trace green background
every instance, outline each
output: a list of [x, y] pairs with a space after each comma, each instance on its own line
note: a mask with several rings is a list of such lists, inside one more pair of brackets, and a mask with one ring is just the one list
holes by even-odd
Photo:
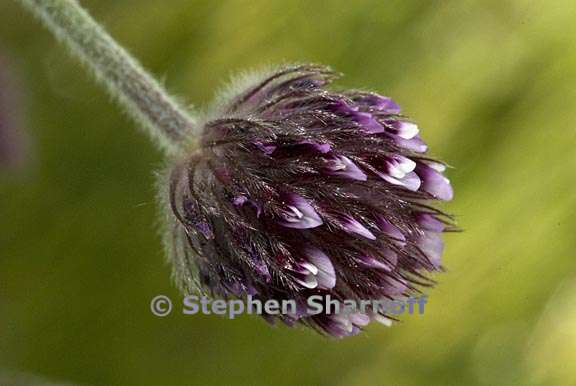
[[466, 232], [446, 236], [445, 273], [438, 276], [424, 316], [407, 317], [392, 329], [374, 324], [361, 336], [340, 340], [325, 339], [305, 329], [272, 328], [256, 317], [244, 316], [234, 321], [214, 316], [152, 316], [148, 301], [158, 293], [179, 299], [163, 256], [155, 202], [154, 173], [162, 164], [161, 155], [41, 26], [11, 0], [0, 1], [0, 53], [8, 58], [21, 89], [22, 127], [31, 141], [28, 165], [16, 170], [0, 170], [0, 384], [37, 384], [26, 377], [90, 385], [547, 385], [576, 385], [576, 197], [574, 193], [576, 172], [576, 4], [573, 0], [317, 1], [94, 0], [81, 2], [174, 93], [202, 108], [231, 75], [244, 69], [285, 61], [308, 61], [327, 64], [346, 74], [337, 86], [372, 89], [395, 98], [420, 125], [433, 154], [455, 166], [449, 173], [457, 196], [446, 207]]

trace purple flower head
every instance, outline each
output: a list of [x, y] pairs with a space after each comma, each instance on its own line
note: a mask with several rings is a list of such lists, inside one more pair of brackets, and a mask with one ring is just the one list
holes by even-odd
[[350, 314], [312, 314], [304, 307], [311, 295], [329, 296], [334, 299], [371, 300], [400, 298], [432, 284], [427, 274], [441, 269], [442, 232], [454, 229], [450, 217], [432, 206], [434, 200], [451, 200], [453, 193], [442, 164], [426, 156], [427, 146], [419, 136], [419, 127], [400, 114], [400, 107], [391, 98], [360, 91], [335, 92], [325, 88], [336, 76], [330, 69], [312, 64], [281, 68], [260, 78], [219, 104], [205, 121], [199, 149], [184, 156], [170, 172], [169, 202], [171, 207], [169, 244], [177, 282], [187, 292], [200, 288], [215, 296], [244, 298], [249, 295], [261, 300], [294, 300], [299, 310], [289, 315], [263, 315], [267, 320], [282, 319], [287, 325], [303, 324], [333, 336], [352, 336], [374, 320], [388, 325], [392, 318], [378, 309]]

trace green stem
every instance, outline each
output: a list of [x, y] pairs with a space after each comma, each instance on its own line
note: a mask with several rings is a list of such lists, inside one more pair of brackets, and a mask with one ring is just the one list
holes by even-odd
[[81, 6], [76, 0], [17, 0], [25, 7], [41, 19], [51, 32], [70, 49], [72, 53], [85, 63], [95, 76], [124, 107], [131, 117], [147, 129], [153, 140], [169, 153], [175, 153], [186, 136], [191, 134], [195, 126], [194, 118], [187, 113], [165, 90], [153, 77], [149, 75], [129, 53], [116, 43], [113, 39]]

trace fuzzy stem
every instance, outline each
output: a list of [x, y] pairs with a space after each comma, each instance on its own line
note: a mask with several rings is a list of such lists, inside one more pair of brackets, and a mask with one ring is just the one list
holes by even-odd
[[192, 132], [195, 125], [194, 119], [173, 99], [155, 79], [146, 72], [134, 58], [114, 41], [112, 37], [84, 10], [76, 0], [17, 0], [26, 8], [36, 15], [60, 41], [64, 43], [76, 57], [86, 64], [98, 81], [105, 85], [112, 96], [126, 109], [130, 116], [147, 129], [154, 142], [170, 154], [176, 152], [185, 137]]

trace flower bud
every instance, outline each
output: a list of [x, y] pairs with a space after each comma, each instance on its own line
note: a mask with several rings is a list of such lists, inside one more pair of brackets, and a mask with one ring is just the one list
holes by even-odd
[[[427, 146], [420, 138], [418, 126], [400, 113], [400, 107], [390, 98], [363, 91], [334, 92], [326, 88], [336, 75], [327, 68], [313, 65], [281, 67], [263, 77], [251, 78], [250, 84], [237, 93], [230, 92], [205, 120], [199, 148], [182, 157], [169, 172], [170, 234], [168, 238], [175, 278], [184, 291], [204, 290], [217, 297], [244, 297], [250, 295], [262, 300], [292, 300], [301, 305], [311, 296], [320, 295], [342, 300], [397, 299], [433, 283], [426, 274], [441, 269], [440, 258], [443, 248], [440, 232], [453, 229], [449, 216], [430, 205], [433, 201], [453, 199], [450, 181], [443, 174], [445, 165], [426, 156]], [[309, 314], [304, 307], [295, 314], [274, 316], [290, 325], [299, 322], [333, 336], [345, 336], [357, 333], [372, 320], [389, 322], [391, 317], [377, 310], [351, 314]]]

